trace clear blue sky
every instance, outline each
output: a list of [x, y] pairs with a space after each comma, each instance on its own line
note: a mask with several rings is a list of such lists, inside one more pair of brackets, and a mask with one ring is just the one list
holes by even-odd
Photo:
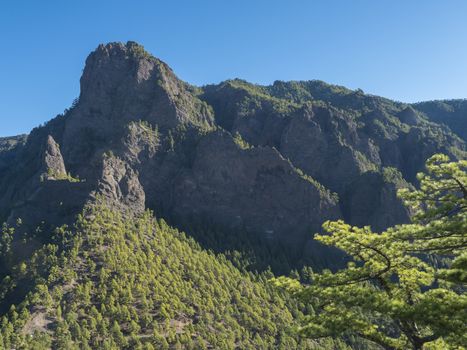
[[319, 79], [406, 102], [434, 99], [467, 97], [467, 1], [463, 0], [239, 0], [178, 0], [152, 1], [86, 0], [75, 1], [53, 0], [2, 0], [0, 6], [0, 136], [23, 133], [61, 113], [79, 94], [79, 80], [86, 56], [101, 42], [134, 40], [145, 46], [148, 51], [167, 62], [183, 80], [200, 85], [237, 77], [257, 83], [268, 84], [276, 80], [298, 80]]

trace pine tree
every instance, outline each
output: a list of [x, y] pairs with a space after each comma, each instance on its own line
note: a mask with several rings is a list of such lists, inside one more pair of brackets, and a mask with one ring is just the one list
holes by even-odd
[[379, 234], [371, 231], [370, 227], [353, 227], [341, 221], [327, 222], [322, 226], [327, 234], [316, 235], [316, 239], [325, 244], [340, 248], [353, 258], [346, 268], [334, 273], [327, 271], [312, 275], [312, 284], [302, 285], [296, 280], [280, 278], [275, 281], [279, 285], [284, 286], [297, 295], [299, 299], [312, 306], [317, 313], [308, 315], [306, 324], [302, 329], [303, 334], [313, 338], [351, 334], [370, 340], [388, 350], [399, 349], [421, 349], [426, 345], [441, 349], [467, 345], [467, 298], [464, 293], [466, 269], [465, 258], [467, 243], [467, 161], [450, 162], [445, 155], [435, 155], [427, 161], [427, 172], [418, 175], [421, 189], [400, 191], [400, 196], [411, 209], [414, 214], [412, 223], [393, 227]]

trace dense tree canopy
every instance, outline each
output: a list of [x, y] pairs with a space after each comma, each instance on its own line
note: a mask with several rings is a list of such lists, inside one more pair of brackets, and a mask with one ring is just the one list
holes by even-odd
[[445, 155], [435, 155], [426, 162], [427, 173], [418, 174], [419, 190], [401, 190], [400, 195], [413, 213], [412, 223], [393, 227], [381, 233], [373, 233], [370, 227], [353, 227], [341, 221], [327, 222], [322, 226], [327, 233], [315, 236], [322, 243], [340, 248], [352, 258], [346, 269], [335, 272], [327, 271], [314, 275], [310, 285], [302, 285], [297, 281], [280, 277], [276, 282], [297, 294], [301, 300], [313, 306], [315, 312], [309, 315], [301, 332], [312, 338], [346, 334], [353, 334], [370, 340], [386, 349], [447, 349], [467, 345], [467, 298], [464, 292], [466, 279], [467, 215], [467, 161], [450, 162]]
[[[277, 290], [267, 282], [271, 275], [242, 272], [236, 268], [223, 256], [204, 250], [193, 240], [161, 221], [157, 221], [149, 211], [141, 217], [125, 217], [101, 204], [86, 208], [73, 229], [63, 228], [56, 230], [52, 242], [39, 248], [31, 258], [17, 264], [0, 283], [0, 349], [207, 349], [349, 349], [342, 340], [326, 339], [318, 342], [299, 338], [293, 331], [302, 315], [303, 307], [284, 293]], [[12, 229], [5, 226], [0, 250], [7, 254], [11, 243]], [[24, 290], [31, 290], [21, 299]]]

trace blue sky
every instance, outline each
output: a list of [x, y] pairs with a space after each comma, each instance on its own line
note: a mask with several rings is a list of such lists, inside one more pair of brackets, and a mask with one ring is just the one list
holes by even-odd
[[151, 53], [167, 62], [183, 80], [200, 85], [237, 77], [257, 83], [268, 84], [276, 80], [298, 80], [319, 79], [406, 102], [436, 99], [467, 97], [467, 1], [463, 0], [264, 0], [180, 0], [151, 1], [87, 0], [76, 1], [50, 0], [2, 0], [0, 6], [0, 136], [23, 133], [61, 113], [79, 94], [79, 80], [86, 56], [100, 43], [132, 40], [141, 43]]

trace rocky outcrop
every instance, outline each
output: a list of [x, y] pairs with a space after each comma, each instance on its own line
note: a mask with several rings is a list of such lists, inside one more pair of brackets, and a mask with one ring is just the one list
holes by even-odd
[[117, 157], [110, 155], [105, 155], [102, 163], [102, 173], [95, 194], [100, 196], [108, 204], [124, 212], [126, 211], [137, 214], [141, 214], [145, 209], [145, 193], [138, 179], [138, 175], [132, 167]]
[[43, 167], [41, 177], [48, 180], [61, 179], [65, 178], [67, 175], [63, 158], [60, 151], [59, 145], [55, 141], [52, 136], [48, 135], [45, 150], [43, 156]]
[[35, 231], [37, 227], [48, 229], [58, 224], [71, 224], [75, 214], [81, 210], [88, 198], [90, 190], [89, 185], [77, 178], [73, 178], [66, 170], [64, 160], [59, 145], [51, 135], [46, 135], [45, 130], [32, 134], [18, 159], [17, 168], [10, 169], [10, 173], [5, 176], [9, 179], [9, 186], [3, 186], [7, 188], [3, 193], [1, 204], [6, 204], [9, 209], [7, 223], [13, 224], [19, 219], [25, 223], [18, 231], [20, 233], [26, 231]]
[[188, 86], [179, 80], [166, 64], [146, 53], [141, 46], [131, 42], [126, 44], [114, 43], [100, 46], [87, 59], [81, 82], [81, 91], [78, 104], [69, 113], [63, 135], [64, 141], [79, 140], [81, 142], [67, 142], [62, 146], [72, 169], [77, 169], [87, 162], [99, 148], [105, 149], [114, 144], [118, 144], [126, 134], [128, 125], [132, 122], [145, 121], [164, 131], [178, 127], [198, 127], [209, 128], [213, 126], [213, 120], [209, 108], [186, 90]]
[[410, 106], [407, 107], [397, 114], [397, 116], [402, 123], [413, 126], [421, 123], [421, 121], [420, 117], [416, 111]]
[[340, 214], [337, 200], [326, 190], [312, 179], [297, 171], [289, 161], [283, 158], [277, 150], [267, 147], [243, 148], [236, 143], [229, 133], [218, 131], [206, 135], [197, 146], [193, 163], [190, 169], [184, 169], [175, 180], [172, 196], [172, 214], [176, 222], [204, 220], [208, 219], [215, 220], [217, 225], [225, 228], [230, 232], [240, 231], [260, 234], [267, 239], [295, 244], [302, 244], [311, 237], [312, 233], [318, 231], [323, 220], [339, 218]]
[[280, 147], [280, 151], [298, 167], [327, 187], [339, 193], [343, 192], [346, 187], [355, 179], [367, 171], [372, 170], [376, 166], [381, 163], [377, 148], [372, 141], [365, 135], [359, 135], [357, 131], [357, 123], [346, 116], [328, 109], [318, 108], [305, 108], [301, 114], [294, 117], [283, 131]]

